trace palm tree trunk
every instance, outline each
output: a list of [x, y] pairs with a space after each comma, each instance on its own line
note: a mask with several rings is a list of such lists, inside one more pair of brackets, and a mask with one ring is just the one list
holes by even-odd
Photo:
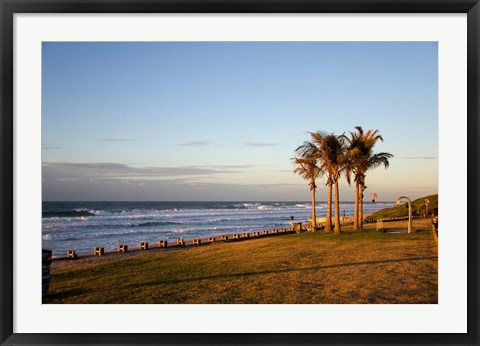
[[332, 186], [331, 182], [327, 182], [328, 195], [327, 202], [327, 212], [325, 224], [324, 233], [328, 233], [332, 231], [332, 222], [331, 218], [332, 212]]
[[355, 196], [354, 215], [354, 230], [358, 230], [359, 228], [359, 218], [358, 220], [359, 214], [359, 184], [360, 183], [356, 182], [355, 187]]
[[340, 222], [340, 218], [339, 199], [339, 185], [338, 181], [334, 183], [335, 187], [335, 227], [334, 231], [335, 235], [339, 235], [341, 231]]
[[359, 201], [358, 216], [359, 228], [362, 229], [363, 229], [363, 200], [364, 184], [362, 183], [360, 183], [359, 190]]
[[312, 232], [316, 232], [317, 228], [316, 221], [316, 215], [315, 198], [315, 188], [313, 188], [312, 191]]

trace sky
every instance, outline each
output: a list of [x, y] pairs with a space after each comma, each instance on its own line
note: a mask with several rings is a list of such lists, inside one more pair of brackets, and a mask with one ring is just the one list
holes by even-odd
[[[309, 139], [308, 131], [324, 131], [337, 134], [348, 133], [359, 125], [365, 130], [378, 129], [384, 140], [375, 146], [374, 151], [391, 153], [390, 167], [367, 172], [365, 197], [377, 192], [378, 201], [392, 201], [401, 195], [417, 198], [438, 192], [438, 63], [436, 42], [128, 42], [44, 42], [42, 46], [42, 188], [45, 201], [308, 201], [311, 196], [307, 182], [293, 172], [292, 158], [296, 147]], [[341, 179], [340, 195], [341, 201], [353, 201], [354, 188]], [[325, 178], [318, 178], [317, 200], [326, 201]]]

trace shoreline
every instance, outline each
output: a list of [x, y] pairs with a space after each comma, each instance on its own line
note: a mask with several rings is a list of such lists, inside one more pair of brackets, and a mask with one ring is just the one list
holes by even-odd
[[[219, 235], [213, 235], [206, 237], [186, 239], [181, 237], [178, 238], [174, 241], [168, 241], [161, 239], [155, 243], [148, 243], [148, 249], [146, 250], [141, 249], [140, 245], [132, 247], [128, 244], [123, 244], [119, 243], [118, 246], [123, 245], [128, 245], [128, 252], [122, 253], [117, 250], [104, 251], [103, 256], [96, 256], [92, 253], [76, 253], [76, 258], [69, 258], [67, 254], [63, 256], [53, 256], [52, 261], [67, 260], [71, 261], [84, 258], [110, 256], [117, 254], [125, 255], [127, 253], [140, 251], [147, 251], [155, 249], [177, 248], [182, 247], [176, 244], [177, 239], [183, 239], [185, 243], [185, 246], [197, 246], [200, 244], [194, 244], [194, 240], [199, 240], [202, 246], [210, 242], [209, 239], [213, 238], [215, 242], [235, 241], [258, 237], [284, 234], [287, 233], [294, 232], [293, 225], [290, 227], [278, 228], [256, 231], [223, 234]], [[311, 227], [311, 218], [306, 222], [292, 222], [292, 224], [301, 224], [302, 231], [308, 231]], [[348, 226], [353, 224], [353, 217], [341, 217], [341, 226]], [[158, 243], [162, 241], [167, 242], [167, 246], [160, 246]], [[324, 227], [324, 221], [317, 221], [317, 225]], [[364, 214], [364, 221], [369, 217], [372, 213]], [[227, 236], [229, 240], [221, 239], [221, 238]], [[76, 251], [74, 248], [69, 250]], [[98, 247], [102, 248], [100, 243]], [[248, 233], [248, 237], [244, 235]], [[236, 236], [238, 237], [237, 239], [233, 238]], [[255, 235], [257, 232], [258, 236]]]
[[[118, 245], [127, 245], [132, 249], [139, 246], [141, 242], [147, 242], [152, 245], [162, 239], [173, 243], [179, 238], [191, 239], [218, 236], [225, 234], [260, 231], [277, 228], [291, 227], [291, 221], [308, 224], [307, 219], [311, 214], [311, 209], [304, 205], [273, 203], [264, 206], [259, 202], [244, 207], [247, 203], [238, 204], [222, 202], [222, 207], [195, 203], [180, 207], [174, 203], [169, 203], [165, 206], [153, 204], [145, 205], [141, 202], [118, 202], [119, 205], [106, 203], [88, 205], [73, 203], [73, 205], [64, 205], [52, 206], [45, 210], [56, 214], [59, 210], [64, 214], [89, 212], [96, 216], [42, 218], [42, 245], [44, 249], [53, 250], [53, 258], [61, 258], [67, 256], [67, 252], [71, 250], [80, 255], [88, 255], [93, 253], [94, 247], [104, 247], [105, 251], [116, 252]], [[346, 206], [346, 219], [341, 215], [342, 224], [348, 223], [352, 207]], [[320, 210], [316, 215], [325, 217], [324, 212]]]
[[[202, 246], [210, 243], [240, 241], [269, 236], [286, 234], [294, 232], [293, 226], [289, 228], [284, 228], [270, 229], [261, 231], [224, 234], [201, 238], [187, 239], [181, 238], [180, 237], [175, 241], [168, 241], [166, 246], [160, 246], [159, 244], [162, 240], [154, 244], [148, 243], [148, 249], [141, 249], [141, 247], [132, 247], [128, 246], [128, 251], [123, 253], [119, 251], [104, 251], [103, 256], [97, 256], [92, 253], [88, 254], [85, 253], [76, 255], [76, 258], [70, 258], [67, 256], [57, 256], [51, 259], [54, 261], [58, 261], [63, 260], [72, 261], [85, 258], [110, 256], [115, 254], [124, 255], [133, 252], [146, 252], [157, 249], [163, 250], [176, 248], [180, 248], [194, 246]], [[306, 231], [310, 229], [310, 225], [300, 223], [302, 226], [302, 231]], [[185, 245], [178, 245], [177, 243], [178, 239], [183, 239]], [[200, 244], [195, 244], [194, 241], [200, 241]], [[208, 241], [213, 237], [214, 241]], [[222, 237], [227, 237], [226, 239], [222, 239]]]

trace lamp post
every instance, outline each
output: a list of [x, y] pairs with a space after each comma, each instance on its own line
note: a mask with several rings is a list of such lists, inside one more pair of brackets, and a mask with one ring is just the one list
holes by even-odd
[[404, 196], [399, 196], [401, 197], [398, 197], [396, 202], [398, 206], [399, 205], [402, 199], [406, 199], [408, 202], [409, 217], [408, 222], [408, 234], [412, 233], [412, 216], [411, 201], [408, 197]]
[[428, 217], [428, 209], [430, 202], [428, 198], [425, 199], [426, 213], [426, 217]]
[[375, 212], [375, 202], [377, 198], [378, 197], [376, 193], [375, 193], [371, 194], [371, 195], [373, 206], [373, 212]]

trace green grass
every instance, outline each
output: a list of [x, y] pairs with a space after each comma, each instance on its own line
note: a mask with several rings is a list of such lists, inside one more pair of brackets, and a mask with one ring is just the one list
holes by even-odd
[[92, 263], [78, 261], [54, 263], [50, 292], [44, 299], [44, 303], [227, 303], [411, 303], [437, 303], [437, 253], [428, 227], [424, 223], [413, 226], [422, 230], [414, 234], [388, 234], [372, 230], [353, 232], [346, 229], [342, 235], [315, 233], [292, 234], [228, 243], [218, 243], [169, 251], [148, 252], [126, 258], [100, 258]]
[[[408, 205], [405, 203], [389, 208], [383, 209], [371, 214], [366, 220], [368, 221], [375, 220], [382, 218], [401, 217], [408, 217]], [[427, 197], [430, 201], [429, 210], [429, 215], [436, 209], [438, 209], [438, 194], [433, 195], [422, 197], [412, 201], [412, 212], [413, 216], [422, 216], [426, 211], [425, 204], [425, 200]], [[401, 201], [404, 202], [404, 200]]]

